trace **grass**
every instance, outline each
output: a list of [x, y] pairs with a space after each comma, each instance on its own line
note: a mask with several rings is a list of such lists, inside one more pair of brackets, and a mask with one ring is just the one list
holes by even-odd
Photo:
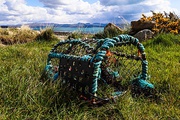
[[17, 43], [21, 43], [32, 42], [34, 39], [35, 41], [35, 39], [38, 34], [38, 32], [37, 31], [33, 31], [27, 26], [22, 26], [19, 28], [10, 28], [4, 29], [0, 28], [0, 43], [5, 44], [11, 45]]
[[29, 26], [23, 25], [19, 28], [5, 28], [7, 29], [0, 28], [0, 46], [1, 44], [8, 45], [9, 45], [21, 43], [25, 43], [34, 41], [38, 40], [37, 41], [41, 40], [42, 42], [42, 40], [46, 41], [54, 39], [58, 39], [57, 38], [54, 34], [52, 28], [41, 29], [43, 30], [39, 31], [32, 30]]
[[[40, 78], [43, 69], [44, 69], [48, 54], [53, 45], [59, 41], [36, 41], [28, 43], [22, 44], [17, 44], [9, 46], [0, 47], [0, 115], [0, 119], [10, 119], [14, 120], [19, 119], [31, 120], [42, 119], [48, 119], [52, 120], [63, 119], [74, 119], [79, 120], [83, 119], [87, 120], [91, 119], [95, 120], [98, 119], [102, 119], [143, 120], [157, 120], [161, 119], [164, 120], [171, 119], [176, 120], [180, 119], [180, 57], [179, 50], [180, 52], [180, 47], [178, 43], [173, 43], [168, 46], [162, 42], [156, 43], [158, 41], [155, 37], [153, 40], [150, 40], [146, 43], [144, 43], [146, 49], [147, 57], [149, 64], [149, 73], [151, 77], [150, 81], [155, 85], [157, 91], [158, 96], [160, 96], [160, 100], [149, 99], [142, 96], [134, 99], [131, 94], [129, 89], [126, 94], [116, 101], [116, 103], [109, 104], [99, 107], [90, 107], [84, 102], [78, 100], [75, 92], [69, 93], [66, 88], [61, 88], [58, 84], [46, 83], [41, 83]], [[180, 36], [173, 36], [177, 37], [177, 41], [180, 40]], [[163, 39], [167, 38], [170, 36], [164, 36]]]

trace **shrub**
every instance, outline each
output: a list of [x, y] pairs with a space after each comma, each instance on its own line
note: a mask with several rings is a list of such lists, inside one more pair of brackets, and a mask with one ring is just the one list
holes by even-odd
[[171, 46], [173, 43], [171, 40], [169, 35], [161, 34], [160, 34], [154, 38], [153, 43], [154, 44], [163, 44], [165, 46]]
[[22, 26], [19, 28], [14, 28], [0, 29], [0, 41], [2, 44], [6, 44], [10, 45], [8, 44], [24, 43], [32, 41], [35, 39], [38, 33], [37, 32], [30, 29], [29, 26]]
[[[123, 33], [125, 31], [120, 30], [120, 28], [118, 29], [119, 28], [114, 25], [111, 26], [113, 27], [109, 27], [109, 26], [104, 28], [104, 31], [96, 34], [92, 37], [96, 39], [107, 38], [112, 38], [119, 35]], [[111, 25], [111, 23], [107, 24], [110, 25]]]
[[118, 29], [111, 28], [109, 28], [107, 29], [102, 32], [98, 33], [93, 36], [93, 38], [98, 39], [100, 39], [103, 38], [101, 39], [106, 38], [112, 38], [121, 34], [122, 34], [122, 32], [117, 30]]
[[72, 32], [68, 37], [68, 39], [72, 39], [71, 38], [75, 39], [82, 38], [83, 37], [83, 33], [79, 32]]
[[98, 39], [105, 38], [104, 33], [105, 32], [98, 32], [100, 33], [96, 33], [93, 37], [93, 38]]
[[164, 33], [160, 34], [159, 33], [156, 37], [155, 36], [153, 40], [148, 42], [147, 44], [151, 44], [156, 45], [160, 44], [166, 46], [172, 46], [174, 44], [180, 44], [180, 36], [179, 35], [175, 35], [171, 33], [166, 34]]
[[153, 15], [148, 17], [143, 14], [142, 13], [142, 18], [140, 20], [143, 22], [151, 21], [155, 22], [155, 27], [152, 29], [155, 34], [164, 33], [168, 33], [179, 34], [180, 32], [180, 20], [176, 14], [171, 12], [169, 14], [165, 12], [163, 13], [165, 14], [161, 13], [156, 13], [152, 11], [152, 13]]
[[113, 28], [109, 28], [105, 30], [104, 31], [104, 37], [107, 38], [112, 38], [121, 34], [122, 34], [122, 32], [117, 30], [118, 29]]
[[54, 39], [56, 39], [56, 38], [52, 29], [51, 28], [47, 28], [45, 29], [39, 32], [41, 33], [38, 35], [37, 34], [36, 40], [41, 40], [50, 41]]

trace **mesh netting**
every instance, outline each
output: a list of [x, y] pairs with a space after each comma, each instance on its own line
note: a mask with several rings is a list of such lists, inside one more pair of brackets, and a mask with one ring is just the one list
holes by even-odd
[[141, 73], [142, 64], [142, 60], [138, 55], [138, 51], [136, 47], [136, 46], [131, 45], [128, 45], [124, 46], [116, 46], [111, 49], [111, 47], [109, 50], [111, 54], [111, 56], [108, 56], [108, 61], [106, 61], [106, 65], [109, 64], [109, 69], [110, 69], [119, 73], [119, 78], [116, 80], [127, 81], [132, 80], [133, 78]]

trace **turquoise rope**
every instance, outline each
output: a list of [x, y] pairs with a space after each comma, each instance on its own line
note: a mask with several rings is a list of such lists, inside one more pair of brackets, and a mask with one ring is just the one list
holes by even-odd
[[62, 41], [57, 44], [52, 48], [50, 52], [54, 52], [58, 46], [60, 46], [64, 44], [70, 44], [74, 45], [79, 44], [83, 46], [84, 48], [89, 49], [95, 49], [88, 44], [87, 43], [80, 40], [65, 40], [63, 41]]
[[[144, 47], [141, 43], [140, 44], [138, 39], [128, 35], [120, 35], [111, 39], [109, 38], [104, 39], [103, 44], [102, 43], [102, 39], [101, 42], [100, 40], [101, 44], [100, 50], [107, 50], [111, 47], [113, 47], [119, 43], [130, 44], [134, 44], [132, 45], [137, 46], [138, 49], [141, 53], [142, 54], [145, 56], [144, 50], [146, 49]], [[138, 81], [139, 85], [141, 88], [145, 88], [145, 86], [150, 88], [154, 88], [154, 86], [150, 83], [149, 83], [145, 80], [147, 80], [148, 73], [147, 75], [148, 67], [148, 63], [145, 57], [143, 58], [142, 59], [142, 72], [140, 76], [141, 76]], [[101, 56], [102, 59], [105, 56]]]
[[99, 78], [100, 80], [101, 72], [101, 67], [100, 69], [102, 61], [104, 56], [105, 56], [106, 52], [107, 51], [101, 51], [97, 53], [90, 61], [92, 64], [93, 62], [94, 68], [93, 76], [92, 85], [92, 89], [91, 91], [94, 95], [97, 91], [98, 83]]

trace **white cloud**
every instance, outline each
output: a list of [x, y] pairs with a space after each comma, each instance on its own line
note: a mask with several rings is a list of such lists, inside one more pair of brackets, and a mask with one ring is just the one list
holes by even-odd
[[162, 12], [167, 11], [165, 12], [173, 11], [175, 10], [170, 7], [170, 3], [169, 0], [100, 0], [101, 4], [105, 6], [106, 6], [107, 9], [110, 8], [111, 8], [110, 12], [109, 10], [106, 10], [103, 14], [109, 15], [109, 20], [111, 17], [111, 20], [115, 19], [117, 22], [118, 16], [121, 16], [130, 21], [132, 20], [136, 20], [140, 18], [142, 14], [148, 15], [152, 15], [150, 11], [152, 10], [156, 12]]
[[4, 0], [4, 1], [0, 3], [1, 8], [0, 10], [0, 14], [1, 18], [0, 23], [2, 25], [15, 24], [19, 24], [29, 22], [44, 21], [44, 19], [46, 19], [47, 14], [47, 10], [45, 8], [37, 7], [27, 6], [24, 0]]
[[121, 5], [125, 5], [134, 4], [138, 4], [143, 1], [146, 1], [144, 0], [100, 0], [101, 4], [107, 6]]
[[37, 7], [29, 6], [27, 5], [25, 0], [0, 0], [0, 25], [9, 24], [16, 24], [32, 22], [41, 22], [64, 23], [68, 23], [89, 22], [93, 23], [97, 22], [101, 23], [114, 22], [119, 22], [124, 21], [124, 18], [130, 21], [132, 20], [136, 20], [140, 18], [142, 13], [149, 15], [151, 10], [153, 10], [156, 12], [160, 12], [167, 11], [165, 12], [173, 11], [177, 11], [176, 9], [170, 8], [170, 4], [169, 0], [100, 0], [92, 4], [89, 3], [82, 0], [38, 0], [43, 3], [44, 7]]

